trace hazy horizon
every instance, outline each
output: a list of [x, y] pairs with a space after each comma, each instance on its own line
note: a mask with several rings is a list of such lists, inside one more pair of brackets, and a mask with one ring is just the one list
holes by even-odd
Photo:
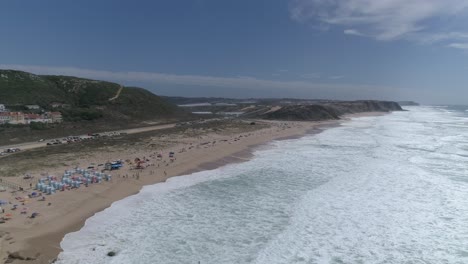
[[0, 68], [21, 70], [38, 74], [51, 74], [66, 75], [117, 82], [124, 85], [141, 87], [164, 96], [251, 98], [302, 98], [348, 100], [367, 99], [405, 101], [410, 100], [425, 104], [444, 104], [459, 105], [468, 104], [467, 74], [468, 62], [468, 32], [464, 27], [467, 21], [468, 3], [460, 0], [439, 1], [435, 0], [389, 1], [382, 2], [363, 0], [339, 1], [310, 0], [268, 1], [250, 1], [244, 0], [232, 2], [208, 0], [186, 1], [140, 1], [136, 4], [128, 1], [92, 1], [68, 2], [53, 0], [46, 4], [33, 1], [12, 2], [0, 11], [0, 33], [9, 37], [0, 43]]

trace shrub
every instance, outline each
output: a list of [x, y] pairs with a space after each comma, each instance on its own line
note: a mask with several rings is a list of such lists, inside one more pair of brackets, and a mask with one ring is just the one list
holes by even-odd
[[29, 126], [31, 129], [32, 130], [44, 130], [48, 128], [48, 125], [46, 123], [38, 122], [31, 122], [29, 125]]
[[101, 118], [103, 115], [101, 111], [95, 109], [83, 108], [75, 108], [73, 109], [63, 110], [62, 112], [64, 120], [69, 121], [74, 121], [87, 120], [89, 121]]

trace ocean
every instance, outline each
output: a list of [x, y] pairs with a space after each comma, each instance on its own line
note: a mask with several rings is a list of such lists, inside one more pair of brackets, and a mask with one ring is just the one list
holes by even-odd
[[[140, 193], [117, 202], [107, 209], [88, 219], [81, 230], [66, 235], [61, 244], [63, 250], [57, 263], [213, 264], [356, 263], [468, 263], [468, 107], [424, 106], [405, 108], [409, 110], [381, 116], [357, 118], [321, 133], [300, 138], [273, 142], [256, 150], [252, 159], [244, 163], [227, 165], [218, 169], [172, 178], [166, 182], [144, 187]], [[113, 257], [106, 256], [110, 250], [118, 253]]]

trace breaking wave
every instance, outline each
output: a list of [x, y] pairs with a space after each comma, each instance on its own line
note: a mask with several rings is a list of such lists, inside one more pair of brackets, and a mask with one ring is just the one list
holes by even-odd
[[[359, 118], [318, 134], [292, 140], [273, 142], [269, 147], [255, 152], [254, 158], [245, 163], [229, 165], [218, 169], [172, 178], [167, 182], [146, 187], [138, 194], [114, 203], [111, 207], [91, 217], [80, 231], [66, 235], [61, 244], [63, 250], [57, 263], [123, 263], [206, 264], [253, 263], [258, 264], [293, 263], [468, 263], [468, 176], [467, 172], [468, 152], [468, 117], [459, 110], [456, 114], [429, 107], [411, 107], [409, 112], [397, 112], [384, 116]], [[107, 257], [107, 251], [117, 251], [117, 256]]]

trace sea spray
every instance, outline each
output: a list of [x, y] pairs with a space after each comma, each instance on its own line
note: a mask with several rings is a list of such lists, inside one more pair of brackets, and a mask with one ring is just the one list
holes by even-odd
[[[410, 107], [408, 112], [397, 112], [383, 116], [359, 118], [317, 134], [298, 139], [274, 142], [268, 148], [256, 151], [253, 160], [187, 176], [171, 178], [168, 182], [145, 187], [140, 193], [115, 203], [109, 208], [89, 219], [81, 230], [67, 235], [61, 244], [64, 250], [60, 255], [58, 263], [213, 263], [419, 263], [468, 263], [468, 178], [466, 166], [468, 159], [468, 118], [462, 110], [432, 107]], [[111, 250], [118, 253], [112, 257], [106, 256]]]

